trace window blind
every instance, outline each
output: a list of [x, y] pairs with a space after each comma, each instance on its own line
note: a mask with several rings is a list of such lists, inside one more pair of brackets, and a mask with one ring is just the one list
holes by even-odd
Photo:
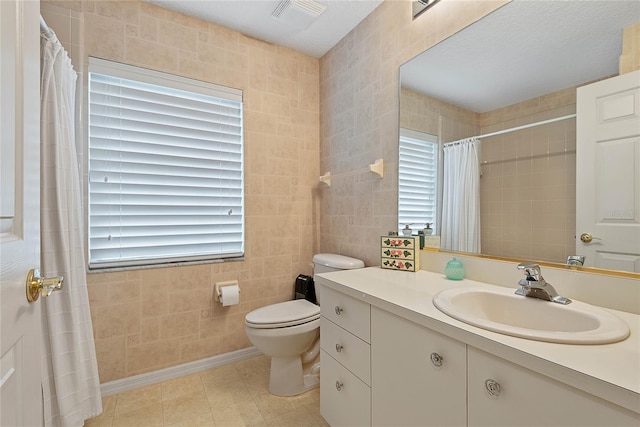
[[435, 233], [437, 214], [437, 203], [438, 149], [437, 136], [408, 130], [401, 128], [399, 146], [399, 175], [398, 230], [402, 230], [406, 224], [415, 224], [417, 229], [423, 229], [426, 223], [432, 223]]
[[243, 138], [242, 91], [130, 66], [91, 58], [89, 66], [89, 187], [88, 210], [89, 268], [156, 264], [170, 262], [238, 257], [244, 253]]

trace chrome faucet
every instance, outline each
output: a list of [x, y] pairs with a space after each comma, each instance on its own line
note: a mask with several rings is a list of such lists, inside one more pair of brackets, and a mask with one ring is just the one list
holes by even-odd
[[583, 266], [586, 258], [585, 256], [573, 255], [572, 256], [568, 256], [567, 259], [566, 264], [572, 266]]
[[542, 276], [539, 265], [534, 263], [520, 263], [517, 267], [518, 269], [523, 271], [526, 277], [518, 282], [520, 288], [515, 293], [522, 296], [531, 297], [563, 304], [565, 305], [571, 303], [571, 300], [565, 297], [559, 296], [557, 292]]

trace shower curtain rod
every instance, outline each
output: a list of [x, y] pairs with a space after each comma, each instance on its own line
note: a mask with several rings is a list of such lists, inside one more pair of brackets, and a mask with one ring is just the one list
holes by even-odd
[[46, 23], [41, 14], [40, 16], [40, 26], [41, 30], [45, 32], [47, 35], [48, 37], [50, 34], [50, 29]]
[[[479, 139], [495, 136], [512, 132], [529, 128], [551, 123], [568, 119], [576, 117], [576, 114], [571, 114], [569, 115], [563, 116], [551, 119], [549, 119], [529, 124], [515, 127], [482, 135], [466, 138], [465, 139], [470, 139], [474, 138]], [[459, 140], [457, 141], [451, 142], [443, 144], [443, 146], [449, 146], [459, 144], [463, 141]]]

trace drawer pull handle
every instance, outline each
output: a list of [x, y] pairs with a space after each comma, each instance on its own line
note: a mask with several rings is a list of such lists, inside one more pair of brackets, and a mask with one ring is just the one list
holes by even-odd
[[443, 364], [443, 357], [437, 353], [433, 352], [430, 356], [432, 364], [436, 367], [441, 367]]
[[501, 388], [500, 384], [496, 381], [492, 379], [487, 379], [485, 382], [485, 386], [487, 391], [489, 395], [493, 397], [497, 397], [500, 396], [501, 392]]
[[336, 315], [341, 315], [343, 311], [343, 309], [341, 307], [337, 306], [335, 306], [335, 311]]
[[336, 344], [335, 346], [336, 352], [342, 352], [343, 348], [344, 347], [340, 344]]
[[344, 385], [343, 384], [341, 381], [337, 380], [335, 385], [337, 390], [337, 391], [341, 391]]

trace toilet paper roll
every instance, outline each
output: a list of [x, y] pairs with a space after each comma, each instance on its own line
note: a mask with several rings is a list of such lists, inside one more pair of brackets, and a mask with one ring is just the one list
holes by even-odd
[[223, 306], [228, 306], [235, 305], [239, 304], [239, 286], [235, 285], [227, 286], [220, 288], [220, 301]]

